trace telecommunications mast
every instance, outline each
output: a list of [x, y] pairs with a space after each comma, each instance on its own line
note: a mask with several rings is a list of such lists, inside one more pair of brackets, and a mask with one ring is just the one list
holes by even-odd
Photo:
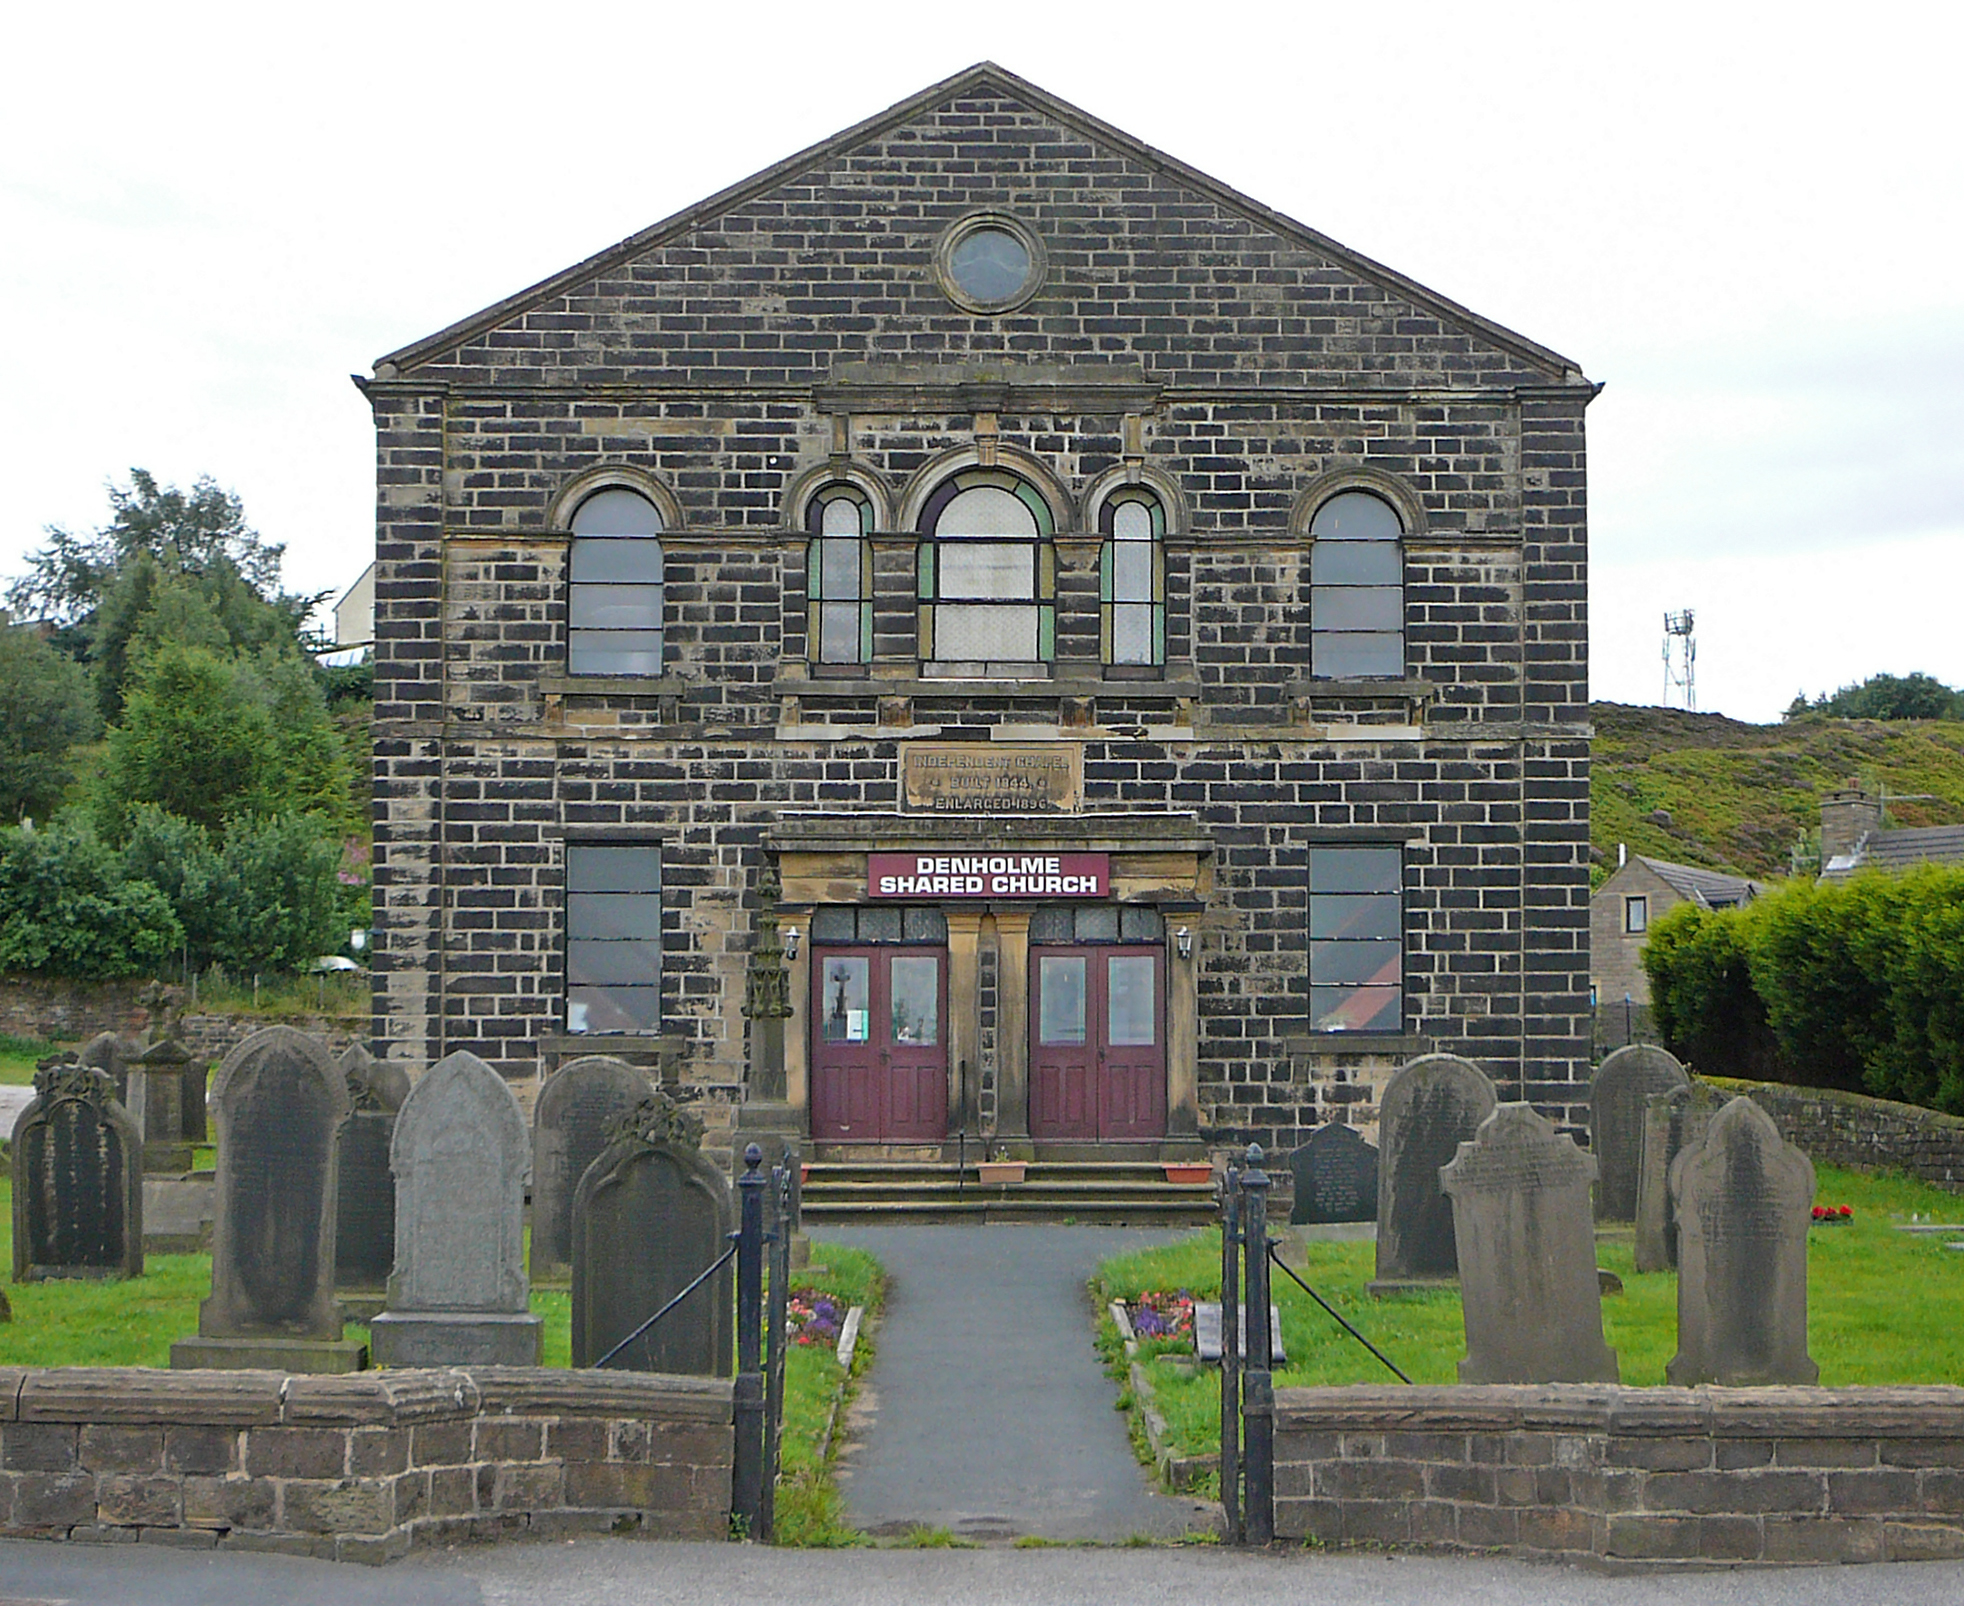
[[1694, 611], [1687, 608], [1679, 612], [1665, 614], [1662, 652], [1665, 674], [1664, 706], [1672, 707], [1675, 691], [1682, 691], [1684, 709], [1694, 712], [1697, 708], [1695, 682], [1696, 644], [1694, 636]]

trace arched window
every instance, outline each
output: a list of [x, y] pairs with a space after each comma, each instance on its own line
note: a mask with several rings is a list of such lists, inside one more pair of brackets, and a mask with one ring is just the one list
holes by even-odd
[[1312, 521], [1311, 583], [1312, 675], [1329, 678], [1400, 677], [1404, 676], [1402, 526], [1390, 503], [1365, 491], [1343, 491], [1319, 506]]
[[585, 498], [573, 513], [569, 582], [569, 674], [606, 676], [660, 676], [663, 665], [662, 636], [664, 598], [660, 511], [644, 495], [623, 487], [607, 487]]
[[1165, 662], [1165, 577], [1164, 554], [1165, 517], [1161, 502], [1149, 491], [1129, 486], [1105, 499], [1098, 512], [1102, 541], [1100, 566], [1102, 659], [1110, 666], [1158, 666]]
[[1027, 482], [1001, 469], [971, 468], [955, 474], [929, 497], [922, 511], [918, 566], [921, 656], [937, 674], [972, 677], [1024, 673], [1048, 664], [1054, 656], [1055, 585], [1052, 513], [1041, 494]]
[[809, 651], [813, 662], [829, 664], [864, 664], [872, 658], [872, 562], [870, 536], [873, 532], [874, 509], [866, 495], [850, 484], [834, 484], [819, 491], [806, 506], [806, 526], [808, 533], [807, 576]]

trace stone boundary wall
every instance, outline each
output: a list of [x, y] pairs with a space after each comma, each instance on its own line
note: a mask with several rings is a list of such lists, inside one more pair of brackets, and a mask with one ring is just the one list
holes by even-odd
[[697, 1539], [727, 1537], [733, 1443], [730, 1381], [644, 1374], [487, 1367], [389, 1370], [336, 1377], [257, 1372], [0, 1368], [0, 1535], [19, 1537], [261, 1550], [342, 1560], [386, 1562], [419, 1545], [474, 1539], [609, 1533]]
[[[58, 980], [0, 981], [0, 1033], [25, 1038], [80, 1043], [105, 1030], [136, 1038], [143, 1034], [151, 1021], [149, 1012], [138, 999], [146, 981], [90, 982]], [[288, 1025], [322, 1040], [336, 1056], [353, 1042], [368, 1040], [369, 1024], [366, 1016], [354, 1020], [310, 1014], [278, 1018], [268, 1015], [191, 1012], [180, 1020], [180, 1034], [194, 1053], [218, 1060], [257, 1029], [274, 1024]]]
[[1628, 1388], [1604, 1385], [1370, 1387], [1277, 1390], [1275, 1478], [1277, 1537], [1453, 1549], [1505, 1548], [1520, 1553], [1625, 1566], [1855, 1562], [1964, 1557], [1964, 1388]]
[[1843, 1091], [1703, 1076], [1696, 1078], [1728, 1091], [1749, 1096], [1772, 1116], [1783, 1136], [1815, 1160], [1858, 1169], [1903, 1170], [1921, 1181], [1964, 1194], [1964, 1119], [1921, 1107]]

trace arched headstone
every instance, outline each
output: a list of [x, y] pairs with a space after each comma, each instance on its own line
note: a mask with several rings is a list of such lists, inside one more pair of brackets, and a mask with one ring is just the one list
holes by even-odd
[[505, 1080], [475, 1054], [459, 1050], [444, 1058], [415, 1085], [396, 1117], [390, 1155], [396, 1190], [395, 1266], [388, 1285], [388, 1308], [370, 1324], [371, 1341], [378, 1364], [409, 1366], [484, 1364], [538, 1365], [542, 1354], [542, 1321], [528, 1310], [529, 1289], [523, 1266], [523, 1192], [530, 1173], [530, 1147], [523, 1113]]
[[1618, 1382], [1617, 1358], [1604, 1341], [1590, 1192], [1598, 1162], [1526, 1103], [1501, 1103], [1442, 1171], [1441, 1184], [1453, 1207], [1467, 1354], [1458, 1367], [1463, 1383]]
[[1645, 1110], [1649, 1096], [1689, 1085], [1682, 1064], [1663, 1047], [1635, 1043], [1607, 1055], [1591, 1082], [1591, 1150], [1598, 1163], [1595, 1208], [1596, 1220], [1628, 1223], [1636, 1219]]
[[1375, 1292], [1407, 1283], [1449, 1280], [1457, 1275], [1452, 1205], [1440, 1186], [1440, 1169], [1456, 1157], [1460, 1143], [1471, 1141], [1498, 1101], [1492, 1081], [1471, 1061], [1448, 1054], [1431, 1054], [1409, 1061], [1388, 1082], [1379, 1103], [1379, 1189]]
[[200, 1305], [199, 1336], [172, 1345], [172, 1367], [267, 1367], [299, 1372], [356, 1370], [365, 1360], [365, 1345], [341, 1339], [342, 1322], [333, 1289], [339, 1134], [351, 1108], [344, 1075], [321, 1043], [289, 1027], [270, 1027], [251, 1034], [225, 1058], [213, 1089], [217, 1128], [216, 1211], [213, 1233], [212, 1294]]
[[1675, 1268], [1678, 1258], [1676, 1225], [1672, 1215], [1669, 1187], [1669, 1170], [1678, 1153], [1700, 1141], [1709, 1122], [1728, 1101], [1728, 1095], [1707, 1083], [1693, 1083], [1651, 1095], [1646, 1102], [1640, 1165], [1634, 1249], [1635, 1267], [1642, 1274]]
[[1290, 1158], [1293, 1191], [1290, 1225], [1366, 1222], [1377, 1219], [1379, 1151], [1352, 1128], [1334, 1120], [1318, 1127]]
[[1773, 1120], [1748, 1097], [1736, 1097], [1711, 1119], [1700, 1142], [1682, 1151], [1671, 1166], [1670, 1187], [1678, 1228], [1678, 1353], [1667, 1366], [1667, 1379], [1674, 1386], [1816, 1384], [1820, 1371], [1807, 1352], [1807, 1242], [1816, 1183], [1812, 1162], [1781, 1136]]
[[399, 1066], [378, 1062], [358, 1043], [345, 1050], [338, 1060], [354, 1107], [340, 1139], [335, 1274], [335, 1285], [344, 1306], [359, 1317], [372, 1316], [382, 1308], [384, 1290], [394, 1262], [395, 1187], [389, 1152], [397, 1112], [409, 1091], [409, 1081]]
[[35, 1097], [21, 1113], [11, 1133], [14, 1280], [139, 1276], [143, 1270], [141, 1137], [132, 1119], [116, 1097], [110, 1075], [67, 1056], [42, 1062], [34, 1075]]
[[[591, 1367], [723, 1254], [736, 1219], [731, 1189], [721, 1170], [699, 1152], [701, 1126], [664, 1095], [654, 1094], [615, 1126], [616, 1138], [585, 1172], [575, 1196], [573, 1218], [572, 1365]], [[733, 1271], [727, 1265], [609, 1363], [612, 1368], [723, 1376], [731, 1373]]]
[[655, 1091], [649, 1074], [617, 1058], [587, 1055], [564, 1066], [549, 1079], [539, 1093], [534, 1118], [531, 1272], [534, 1282], [561, 1281], [569, 1275], [572, 1259], [572, 1214], [574, 1197], [585, 1171], [609, 1143], [608, 1128]]

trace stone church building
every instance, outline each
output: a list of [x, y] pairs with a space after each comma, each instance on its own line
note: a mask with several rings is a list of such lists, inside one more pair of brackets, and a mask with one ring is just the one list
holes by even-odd
[[1334, 1116], [1370, 1128], [1383, 1079], [1421, 1051], [1459, 1052], [1558, 1116], [1581, 1113], [1589, 1060], [1585, 410], [1596, 390], [1574, 364], [985, 63], [375, 364], [378, 500], [375, 584], [376, 1049], [415, 1071], [468, 1047], [531, 1096], [560, 1064], [599, 1051], [645, 1063], [747, 1124], [779, 1123], [841, 1153], [919, 1157], [949, 1144], [1174, 1158], [1218, 1141], [1281, 1143]]

